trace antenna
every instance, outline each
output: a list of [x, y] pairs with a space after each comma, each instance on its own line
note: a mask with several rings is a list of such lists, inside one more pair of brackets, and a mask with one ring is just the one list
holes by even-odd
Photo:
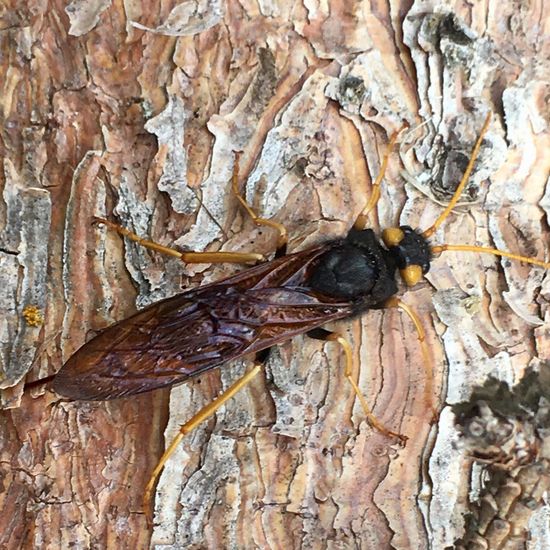
[[[485, 120], [478, 138], [474, 146], [469, 162], [462, 178], [451, 200], [445, 209], [432, 225], [422, 233], [423, 237], [427, 238], [431, 236], [448, 216], [457, 202], [472, 172], [474, 164], [479, 154], [483, 138], [487, 131], [491, 120], [491, 113], [489, 113]], [[535, 265], [540, 266], [546, 269], [550, 269], [550, 263], [533, 258], [527, 257], [494, 248], [460, 244], [442, 244], [431, 247], [432, 254], [439, 254], [445, 251], [458, 251], [473, 252], [489, 254]]]
[[448, 216], [458, 201], [461, 194], [468, 181], [473, 169], [476, 160], [479, 154], [483, 138], [487, 131], [492, 117], [490, 111], [486, 118], [477, 140], [472, 151], [472, 153], [466, 169], [462, 178], [451, 200], [445, 209], [432, 225], [422, 233], [423, 237], [427, 238], [434, 234], [437, 229]]

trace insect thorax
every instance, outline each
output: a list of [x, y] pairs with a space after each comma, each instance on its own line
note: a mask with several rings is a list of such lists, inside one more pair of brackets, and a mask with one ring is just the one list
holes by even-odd
[[382, 247], [373, 231], [369, 229], [363, 230], [352, 229], [345, 239], [335, 242], [333, 247], [321, 256], [312, 269], [307, 284], [314, 290], [329, 296], [358, 302], [359, 307], [371, 308], [382, 303], [397, 292], [397, 286], [395, 280], [396, 263], [389, 251]]

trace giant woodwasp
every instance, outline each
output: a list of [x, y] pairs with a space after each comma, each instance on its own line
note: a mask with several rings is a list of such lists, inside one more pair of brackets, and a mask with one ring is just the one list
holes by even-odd
[[[150, 249], [175, 256], [187, 263], [260, 262], [253, 267], [215, 283], [199, 287], [153, 304], [124, 320], [109, 327], [83, 346], [70, 358], [56, 375], [27, 384], [30, 386], [53, 380], [53, 389], [64, 397], [76, 400], [105, 400], [129, 396], [182, 382], [235, 359], [259, 353], [295, 335], [306, 333], [314, 338], [338, 342], [343, 348], [346, 358], [345, 376], [351, 385], [371, 425], [381, 432], [405, 441], [405, 437], [384, 427], [371, 412], [352, 374], [352, 347], [342, 335], [322, 329], [322, 325], [376, 308], [396, 307], [406, 312], [415, 325], [426, 366], [426, 396], [431, 394], [431, 368], [421, 322], [414, 311], [394, 296], [398, 289], [395, 278], [397, 270], [407, 286], [415, 286], [429, 270], [432, 257], [448, 250], [487, 253], [550, 268], [550, 263], [491, 248], [452, 244], [430, 245], [428, 241], [455, 206], [469, 178], [491, 119], [488, 115], [481, 130], [467, 167], [452, 199], [430, 228], [422, 231], [403, 226], [383, 230], [381, 244], [372, 230], [366, 228], [368, 217], [380, 197], [380, 185], [393, 147], [399, 132], [393, 134], [370, 198], [347, 236], [292, 254], [284, 255], [287, 239], [284, 227], [273, 221], [258, 217], [239, 192], [238, 155], [235, 159], [232, 184], [235, 195], [256, 224], [276, 228], [279, 233], [278, 250], [274, 259], [266, 262], [260, 254], [223, 252], [180, 252], [141, 238], [128, 230], [106, 219], [98, 218], [97, 222]], [[253, 367], [213, 402], [202, 409], [184, 424], [161, 458], [147, 485], [144, 499], [147, 506], [158, 475], [182, 438], [245, 386], [260, 372], [262, 365], [257, 360]]]

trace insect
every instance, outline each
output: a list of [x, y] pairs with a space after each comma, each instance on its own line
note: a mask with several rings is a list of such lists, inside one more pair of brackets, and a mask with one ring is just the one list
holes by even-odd
[[[397, 132], [392, 137], [371, 197], [347, 236], [294, 254], [282, 255], [286, 242], [286, 231], [275, 222], [259, 218], [238, 192], [238, 157], [233, 176], [233, 189], [238, 199], [256, 223], [276, 228], [280, 235], [276, 257], [223, 280], [185, 292], [149, 306], [127, 319], [109, 327], [78, 350], [53, 378], [53, 389], [62, 396], [76, 400], [105, 400], [129, 396], [183, 382], [234, 359], [256, 354], [296, 335], [306, 333], [314, 338], [338, 342], [346, 355], [346, 376], [373, 427], [404, 442], [406, 438], [381, 425], [371, 412], [352, 375], [352, 357], [350, 345], [341, 335], [321, 328], [325, 323], [361, 314], [373, 308], [397, 307], [406, 312], [414, 323], [421, 343], [427, 372], [426, 394], [430, 394], [430, 367], [421, 323], [415, 313], [395, 297], [398, 289], [396, 279], [397, 271], [408, 286], [415, 286], [429, 270], [432, 257], [448, 249], [488, 253], [550, 268], [550, 264], [494, 249], [465, 245], [430, 245], [428, 239], [451, 212], [468, 180], [490, 120], [490, 114], [486, 119], [472, 153], [470, 161], [452, 200], [432, 226], [423, 232], [404, 226], [383, 230], [381, 244], [372, 230], [366, 228], [369, 213], [376, 204], [380, 194], [380, 185]], [[180, 433], [167, 449], [149, 480], [145, 493], [146, 506], [159, 473], [181, 439], [249, 382], [263, 368], [257, 360], [253, 367], [215, 401], [200, 411], [181, 427]], [[101, 223], [146, 247], [177, 256], [185, 262], [246, 262], [262, 260], [261, 255], [241, 253], [181, 253], [146, 240], [107, 220], [97, 219]]]

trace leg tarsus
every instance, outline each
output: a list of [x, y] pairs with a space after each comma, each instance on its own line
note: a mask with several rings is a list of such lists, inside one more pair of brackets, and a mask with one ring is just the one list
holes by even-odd
[[375, 208], [380, 196], [381, 184], [385, 174], [391, 153], [392, 153], [394, 146], [400, 133], [408, 127], [408, 124], [404, 124], [400, 129], [392, 133], [386, 151], [384, 155], [378, 175], [372, 185], [371, 195], [354, 223], [354, 229], [363, 230], [367, 225], [369, 213]]

